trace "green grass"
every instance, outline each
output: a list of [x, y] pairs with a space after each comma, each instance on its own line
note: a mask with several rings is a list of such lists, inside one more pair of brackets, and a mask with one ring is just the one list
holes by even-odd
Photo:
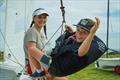
[[[92, 64], [80, 71], [76, 73], [69, 76], [68, 75], [69, 80], [120, 80], [120, 75], [118, 75], [114, 72], [113, 71], [109, 71], [97, 69], [95, 68], [94, 63]], [[120, 53], [119, 55], [110, 55], [108, 56], [112, 58], [113, 57], [120, 57]], [[101, 57], [105, 57], [105, 55], [104, 55]]]

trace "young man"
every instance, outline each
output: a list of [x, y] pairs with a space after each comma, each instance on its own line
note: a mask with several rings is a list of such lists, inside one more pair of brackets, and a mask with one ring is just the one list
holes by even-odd
[[[66, 26], [66, 30], [65, 33], [56, 40], [56, 45], [52, 52], [51, 53], [52, 58], [52, 62], [49, 67], [48, 70], [48, 71], [51, 76], [51, 80], [57, 80], [55, 77], [63, 77], [74, 73], [80, 70], [93, 62], [101, 56], [107, 49], [105, 44], [96, 36], [95, 35], [96, 32], [99, 27], [100, 21], [98, 18], [94, 18], [96, 19], [96, 22], [90, 19], [86, 18], [85, 19], [81, 19], [80, 22], [76, 25], [76, 32], [73, 32], [71, 28], [68, 26]], [[30, 76], [37, 77], [39, 77], [43, 75], [40, 73], [34, 73]], [[43, 57], [45, 58], [42, 58], [42, 62], [48, 61], [47, 62], [50, 60], [47, 61], [47, 57]], [[59, 79], [59, 80], [63, 80], [64, 79]], [[46, 65], [48, 65], [47, 63]], [[37, 74], [37, 76], [35, 75]]]

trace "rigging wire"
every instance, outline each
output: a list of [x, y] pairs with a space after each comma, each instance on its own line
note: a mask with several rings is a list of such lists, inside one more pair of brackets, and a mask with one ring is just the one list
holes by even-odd
[[[118, 28], [119, 33], [118, 35], [119, 39], [118, 37], [118, 43], [119, 45], [120, 43], [120, 22], [117, 23], [119, 27]], [[118, 1], [118, 5], [117, 6], [119, 6], [118, 9], [119, 10], [120, 10], [120, 8], [119, 4], [120, 6], [120, 1]], [[119, 11], [118, 16], [119, 16], [118, 18], [119, 19], [117, 20], [120, 21], [120, 17], [120, 11]], [[120, 44], [119, 46], [118, 47], [119, 52], [120, 54]]]
[[16, 61], [16, 63], [20, 64], [20, 66], [22, 67], [24, 66], [21, 66], [22, 65], [15, 56], [9, 46], [9, 45], [6, 40], [0, 28], [0, 32], [4, 40], [6, 45], [7, 45], [8, 49], [9, 50], [13, 57]]
[[23, 68], [25, 66], [17, 62], [12, 59], [8, 58], [10, 57], [5, 56], [6, 58], [15, 63], [19, 65]]
[[61, 25], [54, 33], [46, 43], [43, 47], [42, 49], [46, 48], [45, 47], [52, 39], [62, 26], [64, 24], [61, 24]]
[[66, 22], [65, 17], [65, 12], [64, 8], [66, 7], [63, 6], [63, 2], [64, 1], [60, 0], [61, 5], [60, 10], [61, 8], [62, 16], [63, 20], [61, 25], [60, 26], [50, 38], [43, 47], [42, 49], [46, 48], [45, 47], [52, 39], [59, 30], [61, 27], [61, 36], [63, 33], [63, 26]]
[[[111, 50], [117, 52], [119, 51], [109, 48], [109, 35], [110, 37], [109, 33], [110, 35], [109, 27], [111, 27], [111, 31], [114, 33], [112, 22], [110, 18], [110, 0], [108, 0], [107, 9], [107, 33], [106, 44], [109, 50]], [[108, 57], [108, 49], [107, 51], [106, 57]], [[118, 33], [118, 35], [119, 35], [119, 34]], [[116, 38], [116, 40], [117, 40], [117, 39]]]
[[8, 58], [10, 57], [5, 56], [5, 57], [16, 64], [17, 64], [23, 69], [19, 72], [21, 73], [26, 70], [24, 69], [27, 68], [23, 65], [17, 62], [12, 59]]
[[60, 0], [61, 6], [60, 8], [62, 13], [62, 18], [63, 18], [61, 30], [61, 36], [63, 33], [63, 26], [65, 22], [66, 24], [65, 17], [65, 9], [64, 8], [66, 7], [63, 6], [63, 2], [64, 1]]
[[[14, 59], [15, 59], [17, 63], [19, 63], [22, 68], [24, 66], [21, 66], [21, 64], [17, 59], [10, 48], [8, 43], [7, 42], [7, 41], [4, 35], [1, 30], [0, 28], [0, 32], [3, 39], [5, 43], [8, 48], [8, 49], [12, 55]], [[7, 8], [8, 2], [7, 4], [8, 0], [6, 0], [6, 4], [5, 15], [5, 29], [7, 25], [6, 21], [7, 23], [6, 19], [7, 21]]]
[[65, 23], [66, 22], [65, 17], [65, 9], [64, 8], [66, 7], [63, 6], [63, 2], [64, 1], [60, 0], [61, 6], [60, 8], [62, 13], [63, 21], [61, 22]]
[[7, 21], [7, 8], [8, 2], [7, 4], [8, 0], [6, 0], [5, 5], [5, 20], [4, 18], [5, 22], [4, 25], [5, 23], [4, 27], [5, 25], [4, 32], [4, 33], [3, 35], [2, 28], [0, 30], [2, 40], [3, 38], [3, 43], [4, 45], [0, 45], [4, 47], [3, 50], [4, 52], [5, 48], [5, 43], [6, 44], [9, 50], [13, 57], [16, 61], [13, 60], [9, 58], [5, 55], [3, 56], [15, 63], [21, 65], [19, 66], [23, 68], [23, 65], [19, 63], [17, 59], [13, 54], [5, 38], [5, 35], [4, 34], [6, 34], [5, 31], [6, 31]]
[[27, 30], [26, 25], [26, 15], [27, 11], [26, 13], [27, 9], [26, 11], [27, 4], [26, 6], [27, 2], [26, 0], [25, 0], [25, 4], [23, 5], [25, 5], [24, 14], [24, 31], [26, 34], [26, 28]]

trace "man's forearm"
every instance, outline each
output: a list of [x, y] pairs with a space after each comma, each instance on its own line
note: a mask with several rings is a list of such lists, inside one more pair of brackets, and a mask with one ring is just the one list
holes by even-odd
[[83, 56], [87, 53], [89, 49], [94, 36], [94, 34], [93, 33], [89, 33], [88, 37], [85, 39], [81, 45], [78, 50], [78, 54], [79, 56]]

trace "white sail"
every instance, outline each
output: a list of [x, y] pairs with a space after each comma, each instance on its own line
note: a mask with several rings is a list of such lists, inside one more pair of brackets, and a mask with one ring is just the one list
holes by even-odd
[[[25, 59], [23, 49], [23, 40], [24, 34], [26, 30], [26, 26], [27, 26], [31, 23], [27, 21], [30, 21], [30, 17], [28, 16], [31, 16], [31, 5], [30, 0], [0, 0], [0, 33], [1, 31], [0, 36], [0, 52], [4, 52], [4, 57], [5, 61], [4, 62], [0, 62], [0, 79], [5, 80], [16, 80], [17, 76], [17, 74], [21, 72], [25, 66]], [[8, 75], [11, 74], [13, 75]]]

